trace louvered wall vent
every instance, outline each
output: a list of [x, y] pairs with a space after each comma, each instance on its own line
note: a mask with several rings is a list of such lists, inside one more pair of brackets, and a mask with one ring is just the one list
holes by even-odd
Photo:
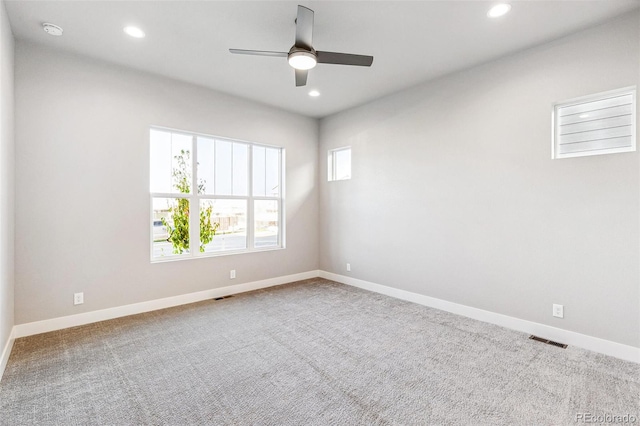
[[553, 114], [553, 153], [552, 157], [557, 159], [571, 157], [628, 152], [636, 150], [636, 87], [630, 87], [583, 97], [555, 104]]
[[533, 335], [532, 335], [528, 338], [532, 340], [533, 340], [547, 344], [565, 349], [566, 349], [568, 345], [560, 343], [546, 339]]

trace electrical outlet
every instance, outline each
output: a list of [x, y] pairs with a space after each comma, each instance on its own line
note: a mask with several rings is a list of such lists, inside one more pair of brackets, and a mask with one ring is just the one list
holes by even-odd
[[236, 277], [236, 270], [231, 270], [230, 273], [230, 279], [235, 279]]
[[553, 304], [553, 315], [554, 317], [563, 318], [563, 305], [555, 304]]
[[83, 292], [79, 292], [81, 293], [74, 293], [74, 305], [84, 304], [84, 296]]
[[351, 268], [350, 263], [347, 263], [346, 265], [346, 269], [347, 271], [351, 271]]

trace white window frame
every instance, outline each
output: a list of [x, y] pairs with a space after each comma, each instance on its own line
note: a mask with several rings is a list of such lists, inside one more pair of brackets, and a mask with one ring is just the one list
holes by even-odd
[[[148, 133], [149, 149], [151, 142], [151, 131], [169, 132], [191, 137], [192, 175], [191, 194], [150, 192], [150, 255], [151, 263], [158, 263], [172, 261], [223, 256], [285, 249], [285, 167], [285, 148], [276, 146], [180, 130], [157, 126], [151, 126]], [[247, 196], [201, 194], [197, 193], [198, 184], [197, 165], [198, 160], [197, 143], [198, 136], [220, 141], [245, 144], [248, 148], [247, 155], [248, 169]], [[200, 252], [199, 248], [200, 242], [200, 225], [199, 221], [200, 213], [200, 200], [208, 200], [231, 200], [238, 199], [247, 201], [247, 247], [243, 249], [214, 252]], [[189, 253], [175, 254], [164, 257], [154, 257], [153, 235], [154, 217], [153, 198], [185, 198], [189, 200]], [[279, 197], [269, 196], [253, 196], [253, 147], [260, 147], [276, 149], [279, 151], [279, 178], [280, 186]], [[255, 247], [254, 201], [269, 200], [278, 201], [278, 241], [276, 246]], [[148, 157], [151, 162], [150, 151]]]
[[[328, 154], [327, 159], [328, 163], [327, 172], [327, 180], [331, 182], [332, 181], [350, 180], [352, 175], [352, 167], [351, 154], [352, 156], [351, 146], [347, 146], [328, 150]], [[342, 151], [350, 151], [349, 178], [337, 178], [337, 153]]]
[[[631, 86], [589, 95], [579, 97], [560, 102], [557, 102], [552, 105], [552, 139], [551, 143], [552, 159], [559, 159], [609, 154], [631, 152], [636, 151], [636, 125], [637, 121], [636, 108], [637, 91], [635, 86]], [[605, 148], [601, 149], [566, 153], [560, 153], [559, 147], [560, 133], [560, 129], [558, 113], [559, 109], [570, 107], [586, 103], [600, 101], [604, 101], [608, 99], [627, 95], [631, 95], [632, 99], [631, 116], [632, 116], [631, 137], [631, 146]]]

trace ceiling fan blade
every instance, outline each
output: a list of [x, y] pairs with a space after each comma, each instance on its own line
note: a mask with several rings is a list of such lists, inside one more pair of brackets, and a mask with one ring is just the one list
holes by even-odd
[[312, 48], [312, 40], [314, 20], [314, 14], [313, 10], [307, 8], [299, 5], [298, 7], [296, 23], [296, 27], [295, 46], [310, 49]]
[[373, 61], [373, 56], [351, 54], [321, 51], [317, 51], [317, 63], [338, 64], [344, 65], [363, 66], [371, 66]]
[[286, 52], [265, 51], [251, 50], [233, 49], [229, 49], [230, 53], [237, 54], [253, 55], [260, 56], [284, 57], [288, 57], [288, 53]]
[[300, 70], [296, 69], [295, 72], [295, 77], [296, 87], [305, 86], [307, 81], [308, 71], [306, 70]]

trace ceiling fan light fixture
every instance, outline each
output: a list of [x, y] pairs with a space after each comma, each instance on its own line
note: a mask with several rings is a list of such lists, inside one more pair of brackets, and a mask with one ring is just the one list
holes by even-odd
[[311, 52], [305, 51], [295, 51], [288, 54], [288, 61], [290, 65], [295, 69], [302, 70], [308, 70], [313, 68], [316, 66], [317, 62], [316, 56]]
[[298, 4], [298, 9], [296, 21], [296, 30], [295, 43], [288, 52], [238, 49], [229, 49], [230, 53], [235, 54], [277, 57], [287, 57], [289, 65], [295, 69], [294, 75], [296, 87], [305, 86], [307, 82], [308, 70], [312, 69], [319, 63], [370, 67], [373, 61], [373, 56], [323, 51], [316, 51], [312, 45], [312, 40], [314, 16], [314, 11]]

